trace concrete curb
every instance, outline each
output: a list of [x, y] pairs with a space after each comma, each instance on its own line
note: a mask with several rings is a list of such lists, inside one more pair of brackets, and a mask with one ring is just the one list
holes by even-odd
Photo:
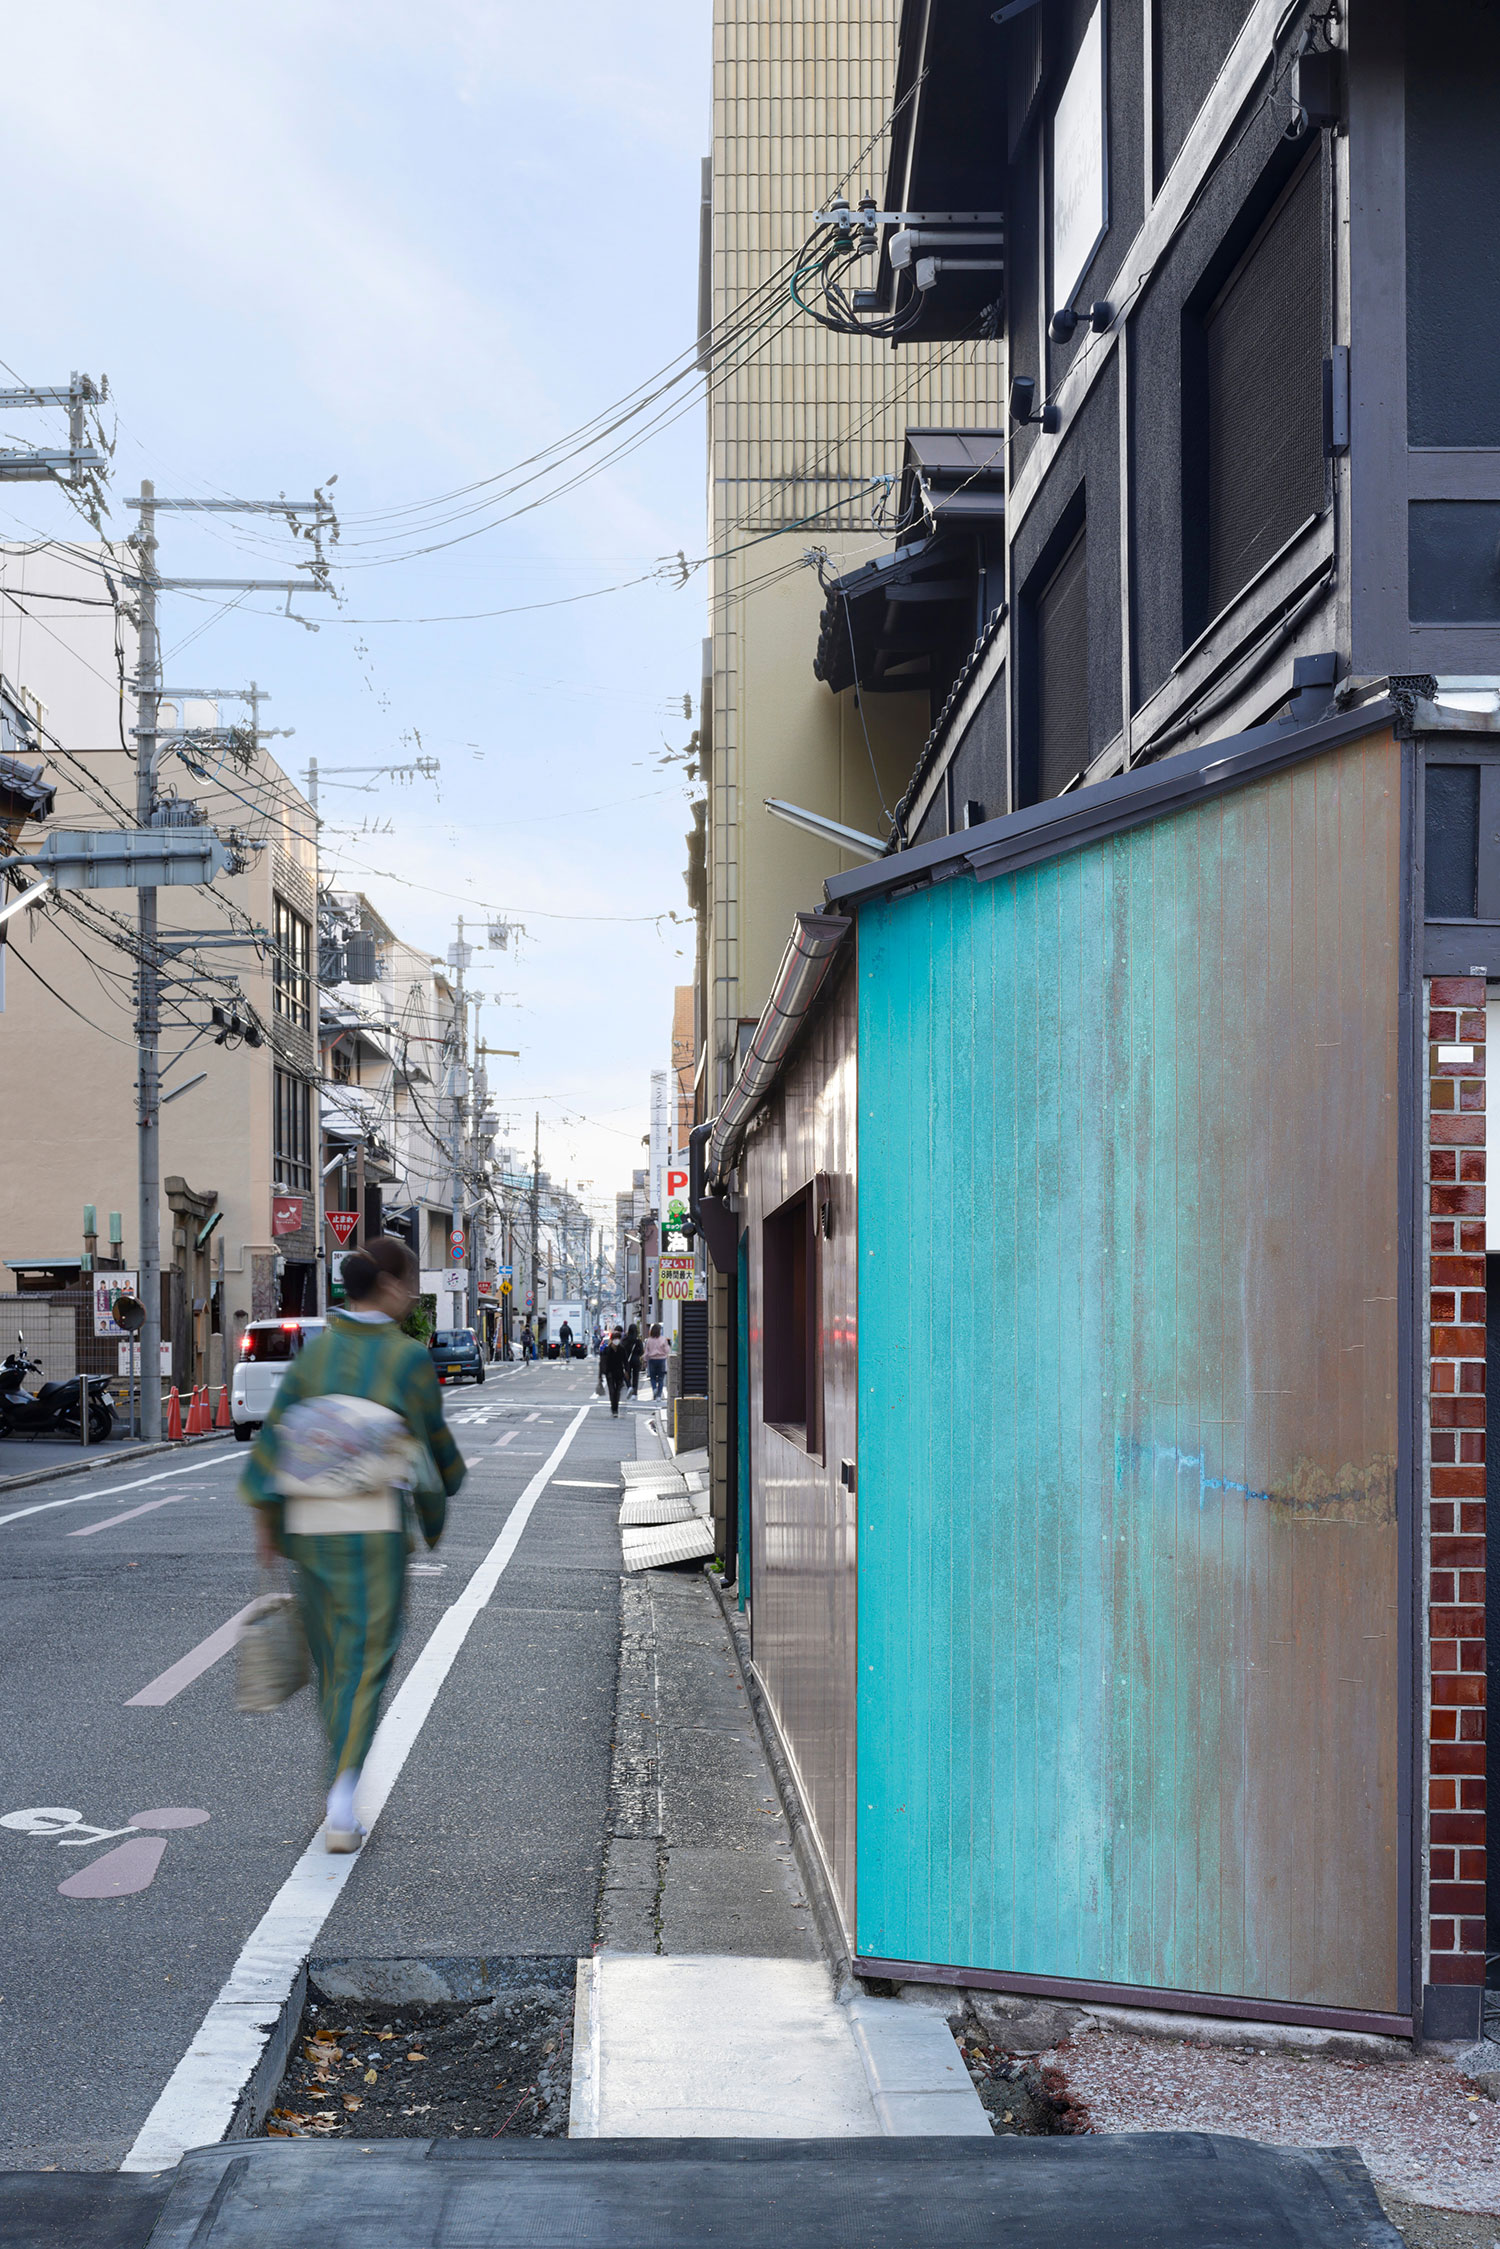
[[568, 2138], [599, 2138], [600, 2070], [599, 1962], [597, 1956], [579, 1958], [577, 1965], [571, 2070]]
[[156, 1444], [131, 1446], [122, 1452], [102, 1453], [95, 1448], [79, 1448], [78, 1455], [70, 1463], [54, 1465], [18, 1476], [0, 1478], [0, 1496], [25, 1487], [103, 1468], [115, 1468], [153, 1457], [215, 1442], [232, 1441], [232, 1432], [213, 1430], [175, 1441], [162, 1441]]
[[820, 1947], [833, 1979], [836, 1997], [843, 2000], [860, 1995], [862, 1987], [854, 1979], [851, 1953], [831, 1883], [774, 1716], [749, 1654], [747, 1628], [719, 1578], [710, 1568], [704, 1570], [722, 1614], [745, 1689], [773, 1775], [791, 1837], [793, 1853], [812, 1911]]

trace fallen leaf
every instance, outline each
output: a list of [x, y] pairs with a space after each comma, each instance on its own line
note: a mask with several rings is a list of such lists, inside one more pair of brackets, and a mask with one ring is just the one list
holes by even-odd
[[424, 2062], [428, 2058], [424, 2053], [417, 2051], [409, 2051], [405, 2057], [408, 2061], [417, 2062]]
[[389, 2031], [384, 2031], [377, 2034], [379, 2041], [384, 2042], [390, 2041], [394, 2039], [396, 2033]]
[[373, 2067], [366, 2070], [364, 2074], [364, 2081], [368, 2084], [375, 2084], [378, 2079], [378, 2073]]
[[343, 2098], [343, 2106], [347, 2112], [357, 2112], [364, 2104], [362, 2098], [346, 2094]]

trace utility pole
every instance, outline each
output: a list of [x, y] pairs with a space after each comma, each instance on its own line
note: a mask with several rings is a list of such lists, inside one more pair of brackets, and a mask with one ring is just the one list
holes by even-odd
[[450, 1133], [450, 1159], [452, 1173], [450, 1271], [458, 1237], [465, 1236], [465, 1256], [469, 1253], [464, 1221], [464, 1195], [462, 1170], [464, 1111], [467, 1082], [467, 1020], [464, 987], [465, 949], [461, 914], [457, 921], [457, 940], [453, 956], [455, 967], [454, 1056], [449, 1075], [449, 1089], [451, 1102]]
[[530, 1194], [531, 1244], [531, 1271], [530, 1294], [533, 1319], [539, 1310], [538, 1297], [540, 1262], [539, 1250], [540, 1170], [539, 1112], [534, 1112], [534, 1153], [533, 1176]]
[[[140, 1281], [145, 1320], [141, 1331], [140, 1396], [142, 1438], [149, 1444], [161, 1441], [160, 1346], [161, 1342], [159, 1054], [160, 1006], [157, 942], [157, 897], [155, 887], [138, 891], [139, 962], [137, 984], [137, 1091]], [[154, 484], [143, 480], [140, 497], [139, 649], [137, 679], [137, 824], [149, 829], [155, 804], [155, 761], [160, 675], [158, 626]]]
[[476, 1015], [475, 1059], [471, 1079], [472, 1099], [470, 1117], [469, 1156], [475, 1186], [468, 1244], [468, 1275], [467, 1308], [468, 1324], [478, 1330], [479, 1279], [482, 1267], [486, 1229], [486, 1184], [480, 1163], [481, 1125], [488, 1092], [487, 1075]]
[[[159, 499], [151, 481], [143, 481], [140, 493], [125, 504], [139, 511], [137, 587], [140, 613], [137, 677], [137, 822], [143, 830], [153, 826], [159, 741], [159, 707], [162, 695], [157, 600], [163, 590], [277, 591], [286, 594], [289, 614], [292, 593], [331, 592], [321, 548], [321, 530], [333, 515], [322, 497], [310, 502]], [[161, 1439], [160, 1341], [161, 1337], [160, 1182], [160, 960], [155, 887], [142, 887], [138, 893], [138, 931], [141, 951], [137, 987], [140, 1274], [143, 1309], [141, 1385], [142, 1433], [147, 1442]], [[310, 575], [294, 580], [162, 579], [157, 570], [156, 516], [159, 510], [314, 515], [317, 561]], [[258, 701], [251, 704], [258, 721]]]

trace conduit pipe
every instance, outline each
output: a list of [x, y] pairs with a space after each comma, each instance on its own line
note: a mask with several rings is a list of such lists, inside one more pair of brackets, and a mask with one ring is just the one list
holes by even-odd
[[734, 1164], [749, 1123], [771, 1089], [780, 1066], [851, 927], [851, 917], [824, 913], [799, 913], [769, 997], [759, 1019], [746, 1058], [712, 1127], [706, 1159], [707, 1186], [711, 1193], [721, 1190]]

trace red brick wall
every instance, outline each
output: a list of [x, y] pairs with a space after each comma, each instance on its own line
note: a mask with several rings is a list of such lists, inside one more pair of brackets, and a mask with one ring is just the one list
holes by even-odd
[[[1428, 989], [1430, 1302], [1430, 1610], [1430, 1707], [1427, 1715], [1430, 1985], [1483, 1985], [1485, 1943], [1485, 1152], [1485, 979], [1451, 977], [1432, 979]], [[1472, 1046], [1473, 1062], [1439, 1062], [1439, 1045]]]

